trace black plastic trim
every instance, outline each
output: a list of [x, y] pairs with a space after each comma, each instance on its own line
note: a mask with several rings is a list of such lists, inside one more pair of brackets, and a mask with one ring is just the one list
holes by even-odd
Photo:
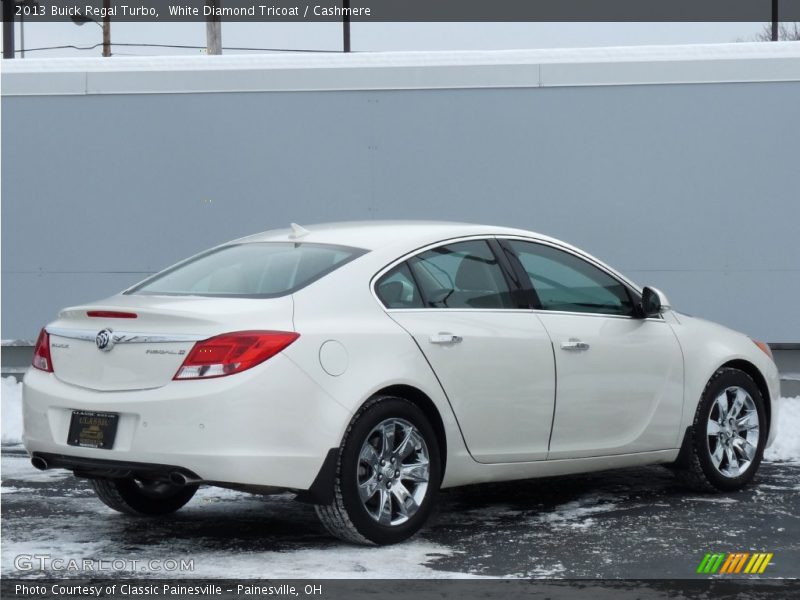
[[329, 505], [334, 502], [334, 493], [339, 457], [339, 448], [331, 448], [328, 452], [324, 461], [314, 481], [309, 489], [298, 491], [295, 500], [305, 503], [316, 504]]
[[34, 452], [30, 458], [40, 458], [46, 461], [49, 468], [60, 468], [72, 470], [76, 476], [89, 477], [119, 478], [136, 477], [158, 480], [168, 480], [171, 473], [178, 472], [193, 480], [201, 480], [199, 476], [190, 470], [180, 467], [160, 464], [132, 462], [114, 460], [90, 458], [48, 453]]
[[[204, 484], [256, 493], [278, 493], [286, 489], [269, 486], [257, 486], [218, 481], [204, 480], [191, 470], [176, 466], [152, 463], [144, 463], [81, 457], [50, 453], [33, 452], [30, 457], [46, 460], [49, 469], [56, 468], [71, 470], [76, 477], [91, 478], [128, 478], [133, 477], [161, 481], [171, 481], [170, 475], [177, 472], [183, 474], [191, 481]], [[295, 500], [315, 504], [332, 504], [334, 497], [334, 486], [338, 466], [339, 448], [332, 448], [328, 452], [320, 470], [311, 486], [308, 490], [288, 490], [297, 494]]]
[[495, 237], [486, 240], [487, 241], [500, 267], [512, 297], [516, 309], [527, 309], [532, 308], [530, 300], [523, 287], [523, 280], [520, 276], [519, 272], [514, 268], [509, 259], [504, 248]]
[[690, 465], [690, 461], [693, 439], [693, 426], [688, 426], [685, 431], [683, 439], [678, 456], [673, 464], [676, 467], [687, 467]]
[[528, 274], [525, 270], [517, 254], [505, 238], [495, 238], [497, 246], [502, 249], [502, 257], [519, 280], [518, 290], [520, 295], [522, 296], [523, 308], [530, 309], [541, 309], [541, 304], [537, 293]]

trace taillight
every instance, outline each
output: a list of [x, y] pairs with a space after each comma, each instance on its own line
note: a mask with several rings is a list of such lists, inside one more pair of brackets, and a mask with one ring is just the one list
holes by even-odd
[[249, 369], [265, 361], [285, 349], [299, 337], [299, 333], [275, 331], [244, 331], [219, 335], [196, 343], [175, 375], [174, 380], [222, 377]]
[[47, 372], [53, 372], [49, 341], [49, 335], [44, 328], [40, 332], [34, 350], [32, 365], [35, 368]]
[[106, 318], [129, 319], [135, 319], [139, 316], [136, 313], [119, 311], [90, 310], [92, 311], [87, 311], [87, 316], [91, 318]]

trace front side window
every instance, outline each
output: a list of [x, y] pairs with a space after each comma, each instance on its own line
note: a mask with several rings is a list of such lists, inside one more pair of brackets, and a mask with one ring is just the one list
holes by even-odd
[[524, 269], [530, 278], [542, 308], [546, 310], [634, 316], [634, 306], [627, 288], [619, 281], [607, 273], [573, 254], [542, 244], [512, 240], [506, 242], [512, 247]]
[[448, 244], [423, 252], [407, 261], [426, 307], [433, 308], [485, 309], [502, 309], [514, 307], [510, 290], [497, 259], [486, 241], [476, 240]]
[[342, 246], [303, 243], [264, 242], [229, 245], [212, 250], [157, 274], [125, 293], [132, 294], [218, 296], [223, 297], [276, 297], [292, 293], [322, 277], [365, 252], [364, 250]]

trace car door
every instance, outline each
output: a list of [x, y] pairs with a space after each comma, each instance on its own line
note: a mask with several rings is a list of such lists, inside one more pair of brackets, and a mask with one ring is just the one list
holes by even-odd
[[553, 343], [557, 375], [557, 393], [552, 435], [548, 459], [572, 458], [644, 452], [677, 447], [683, 400], [683, 361], [680, 346], [670, 326], [661, 318], [639, 318], [636, 293], [604, 268], [573, 252], [549, 244], [518, 240], [503, 240], [503, 245], [513, 251], [531, 281], [539, 316]]
[[474, 239], [443, 244], [423, 251], [391, 269], [377, 280], [375, 290], [391, 317], [412, 336], [434, 371], [452, 406], [471, 455], [480, 462], [493, 463], [541, 460], [546, 459], [553, 415], [555, 392], [554, 360], [549, 336], [539, 319], [528, 311], [518, 310], [518, 298], [500, 261], [487, 240]]

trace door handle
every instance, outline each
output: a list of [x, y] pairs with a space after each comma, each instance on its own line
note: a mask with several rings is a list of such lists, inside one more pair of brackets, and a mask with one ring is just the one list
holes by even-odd
[[429, 341], [434, 344], [452, 344], [461, 342], [463, 338], [460, 336], [445, 332], [440, 332], [440, 333], [429, 336]]
[[570, 338], [567, 342], [561, 342], [561, 350], [572, 351], [584, 351], [589, 349], [590, 345], [578, 339], [574, 338]]

